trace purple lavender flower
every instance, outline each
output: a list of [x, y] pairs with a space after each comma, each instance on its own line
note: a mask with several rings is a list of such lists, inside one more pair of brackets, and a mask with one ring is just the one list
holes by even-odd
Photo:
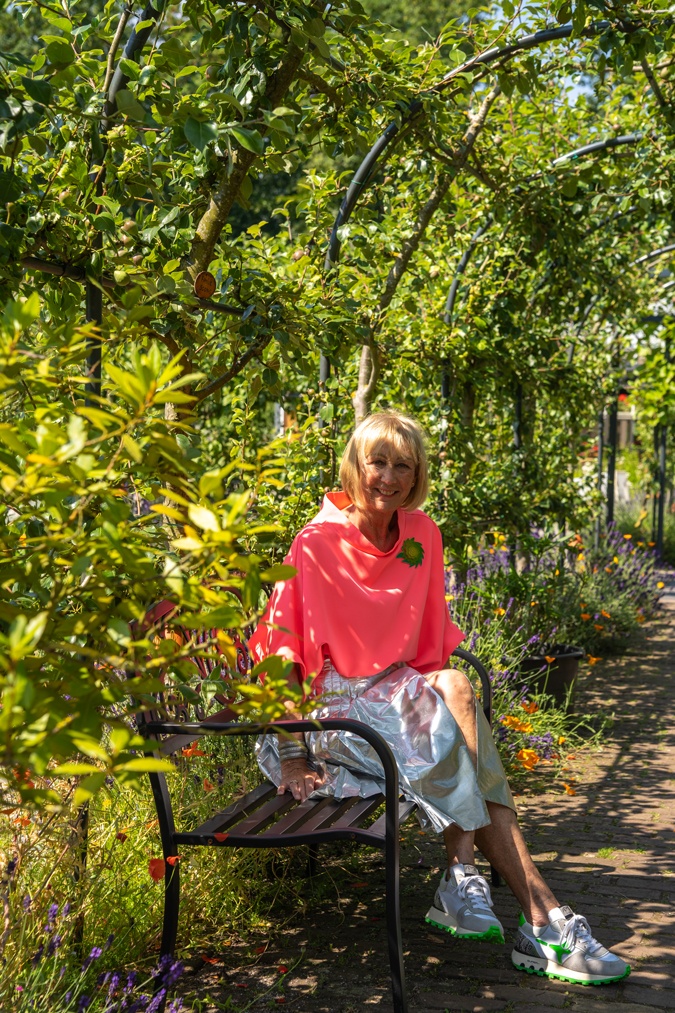
[[32, 900], [29, 894], [24, 896], [22, 904], [24, 911], [27, 911], [31, 908]]
[[77, 1013], [81, 1013], [88, 1008], [91, 1003], [91, 998], [84, 993], [79, 999], [77, 1009]]
[[31, 963], [33, 967], [37, 967], [43, 955], [44, 951], [44, 944], [40, 944], [35, 954], [31, 959]]
[[67, 901], [64, 906], [63, 909], [62, 913], [62, 917], [66, 918], [71, 909], [71, 905], [69, 901]]
[[62, 937], [56, 933], [49, 942], [47, 948], [47, 955], [51, 957], [56, 951], [59, 947], [62, 941]]
[[85, 960], [82, 966], [82, 971], [86, 971], [91, 965], [95, 961], [100, 958], [103, 952], [102, 947], [94, 946]]

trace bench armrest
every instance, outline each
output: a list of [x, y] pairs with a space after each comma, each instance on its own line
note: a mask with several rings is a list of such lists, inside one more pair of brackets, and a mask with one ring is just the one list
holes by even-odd
[[385, 781], [385, 800], [387, 812], [397, 813], [399, 790], [398, 770], [392, 751], [384, 738], [378, 733], [362, 722], [347, 718], [321, 719], [293, 719], [277, 721], [269, 724], [259, 723], [224, 722], [187, 722], [151, 721], [143, 724], [141, 731], [146, 737], [163, 734], [196, 737], [210, 734], [229, 735], [261, 735], [274, 734], [280, 731], [291, 732], [314, 732], [322, 730], [333, 731], [345, 730], [365, 739], [375, 750], [383, 766]]

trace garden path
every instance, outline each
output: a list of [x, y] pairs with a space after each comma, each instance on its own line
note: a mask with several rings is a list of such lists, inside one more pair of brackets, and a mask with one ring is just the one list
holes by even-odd
[[[675, 683], [675, 585], [669, 588], [663, 614], [645, 628], [645, 641], [631, 654], [604, 661], [581, 677], [577, 711], [611, 715], [616, 720], [601, 749], [577, 752], [567, 778], [576, 787], [574, 797], [561, 793], [559, 784], [537, 795], [519, 798], [522, 826], [532, 852], [560, 900], [587, 915], [597, 936], [632, 964], [632, 976], [616, 986], [586, 988], [526, 975], [510, 966], [510, 947], [456, 941], [427, 927], [423, 920], [441, 871], [439, 842], [410, 823], [404, 831], [401, 857], [402, 923], [411, 1013], [446, 1011], [542, 1013], [563, 1008], [588, 1013], [646, 1013], [675, 1008], [675, 714], [671, 705]], [[326, 864], [334, 885], [306, 887], [315, 893], [302, 917], [286, 923], [283, 930], [237, 941], [208, 966], [198, 961], [182, 990], [220, 1003], [205, 1009], [262, 1010], [281, 1003], [301, 1013], [358, 1013], [371, 1008], [390, 1013], [391, 1005], [385, 944], [383, 863], [378, 853], [344, 850], [336, 851]], [[506, 886], [495, 891], [495, 906], [511, 940], [516, 927], [517, 906]], [[284, 977], [278, 973], [280, 964], [291, 969]]]

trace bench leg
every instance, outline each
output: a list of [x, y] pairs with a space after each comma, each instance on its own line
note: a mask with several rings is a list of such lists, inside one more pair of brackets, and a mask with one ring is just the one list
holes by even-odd
[[310, 844], [309, 848], [307, 868], [307, 873], [308, 877], [312, 878], [316, 875], [318, 862], [319, 845], [315, 844]]
[[400, 919], [398, 825], [396, 821], [395, 830], [395, 840], [391, 840], [392, 834], [388, 832], [385, 847], [386, 869], [386, 913], [389, 957], [392, 986], [393, 1004], [395, 1013], [409, 1013], [406, 994]]

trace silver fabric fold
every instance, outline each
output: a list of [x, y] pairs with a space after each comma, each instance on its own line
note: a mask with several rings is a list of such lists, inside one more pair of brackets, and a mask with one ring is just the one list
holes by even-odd
[[[486, 800], [516, 809], [490, 728], [480, 705], [476, 701], [477, 743], [477, 771], [474, 766], [457, 723], [441, 697], [420, 673], [405, 665], [394, 666], [374, 676], [356, 679], [342, 678], [327, 661], [312, 690], [320, 699], [311, 717], [322, 719], [343, 717], [360, 721], [381, 734], [391, 748], [398, 766], [400, 791], [408, 799], [417, 802], [420, 824], [438, 833], [453, 822], [465, 830], [475, 830], [490, 823]], [[350, 732], [322, 731], [305, 735], [311, 762], [326, 774], [326, 782], [314, 795], [330, 795], [339, 798], [357, 796], [368, 797], [384, 790], [383, 770], [376, 753], [366, 741]], [[281, 777], [276, 735], [261, 736], [256, 744], [257, 761], [264, 775], [278, 786]]]

